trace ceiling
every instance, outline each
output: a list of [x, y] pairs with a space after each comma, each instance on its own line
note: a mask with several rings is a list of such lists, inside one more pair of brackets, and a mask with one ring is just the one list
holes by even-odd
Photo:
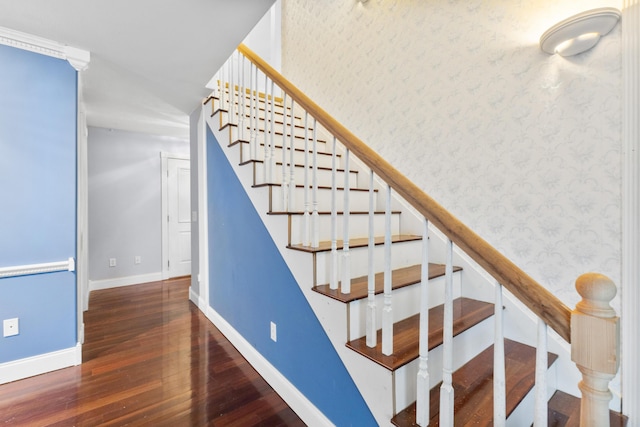
[[188, 114], [198, 107], [201, 101], [209, 92], [205, 86], [214, 73], [272, 5], [275, 0], [112, 0], [108, 1], [74, 0], [6, 0], [0, 2], [0, 26], [45, 38], [63, 44], [90, 51], [91, 59], [88, 69], [82, 73], [82, 89], [87, 112], [87, 125], [188, 138]]

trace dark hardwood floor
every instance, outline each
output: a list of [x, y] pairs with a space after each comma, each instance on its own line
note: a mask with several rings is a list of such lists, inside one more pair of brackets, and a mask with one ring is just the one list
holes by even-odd
[[304, 426], [304, 424], [237, 351], [188, 299], [189, 277], [172, 280], [92, 292], [89, 311], [85, 313], [85, 340], [82, 365], [18, 381], [0, 386], [0, 426], [143, 426]]

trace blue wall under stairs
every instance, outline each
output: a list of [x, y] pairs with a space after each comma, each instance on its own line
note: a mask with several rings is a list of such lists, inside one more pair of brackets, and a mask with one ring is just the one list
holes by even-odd
[[[232, 168], [211, 130], [207, 129], [207, 154], [209, 213], [210, 306], [248, 341], [302, 393], [337, 426], [374, 426], [376, 422], [359, 392], [308, 303]], [[277, 343], [270, 339], [270, 321], [277, 323]]]

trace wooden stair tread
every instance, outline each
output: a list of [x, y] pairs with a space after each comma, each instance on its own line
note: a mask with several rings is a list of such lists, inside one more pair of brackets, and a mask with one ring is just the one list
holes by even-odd
[[[238, 139], [228, 144], [229, 147], [235, 145], [239, 143], [246, 144], [250, 144], [250, 141]], [[330, 157], [334, 154], [332, 152], [316, 151], [317, 155], [322, 156], [328, 156]], [[294, 147], [294, 152], [300, 152], [304, 153], [305, 149], [300, 147]], [[259, 151], [264, 151], [264, 143], [260, 142], [257, 147]], [[310, 148], [306, 150], [310, 157], [311, 157], [314, 151]], [[343, 153], [336, 153], [336, 158], [341, 158]], [[282, 145], [275, 144], [275, 148], [282, 149]], [[288, 146], [287, 149], [291, 149]]]
[[[401, 321], [394, 323], [393, 337], [394, 353], [388, 356], [382, 354], [382, 340], [381, 330], [378, 330], [377, 343], [376, 347], [371, 348], [366, 345], [366, 336], [346, 343], [348, 347], [371, 360], [392, 371], [397, 369], [417, 358], [419, 354], [419, 313]], [[462, 297], [453, 300], [453, 315], [454, 319], [453, 332], [455, 336], [494, 314], [494, 305], [492, 304]], [[429, 350], [442, 344], [442, 338], [444, 304], [429, 309]]]
[[[247, 160], [239, 163], [240, 166], [255, 163], [264, 163], [264, 160], [260, 160], [250, 159], [252, 160]], [[317, 166], [316, 168], [319, 170], [325, 170], [332, 171], [332, 167]], [[294, 163], [294, 167], [304, 168], [303, 164]], [[344, 172], [347, 171], [343, 168], [336, 168], [337, 173], [338, 172]], [[359, 171], [354, 169], [350, 169], [348, 173], [359, 173]], [[280, 161], [276, 161], [276, 165], [281, 167], [282, 166], [282, 162]]]
[[[580, 419], [580, 398], [568, 394], [558, 390], [554, 394], [548, 403], [548, 427], [579, 427]], [[625, 427], [628, 421], [627, 417], [615, 411], [610, 411], [610, 427]]]
[[[319, 293], [342, 302], [347, 303], [360, 299], [368, 298], [368, 275], [351, 279], [351, 292], [348, 294], [344, 294], [338, 289], [330, 289], [329, 283], [316, 286], [312, 289]], [[398, 269], [392, 271], [392, 289], [398, 289], [421, 282], [421, 265], [415, 265]], [[429, 279], [444, 276], [445, 272], [445, 265], [439, 264], [429, 263]], [[375, 294], [383, 293], [384, 283], [384, 273], [380, 272], [375, 274]], [[461, 267], [453, 266], [454, 272], [462, 270]]]
[[[288, 245], [287, 248], [300, 251], [311, 253], [326, 252], [331, 250], [331, 241], [320, 241], [318, 247], [303, 246], [302, 244]], [[392, 240], [392, 243], [398, 243], [421, 240], [422, 236], [401, 234], [391, 236]], [[365, 237], [366, 238], [355, 238], [349, 240], [349, 247], [352, 248], [367, 247], [369, 238]], [[384, 236], [378, 236], [374, 238], [375, 245], [379, 245], [384, 244]], [[343, 240], [337, 240], [337, 249], [343, 249]]]
[[[252, 185], [253, 188], [268, 187], [282, 187], [282, 183], [262, 183], [260, 184], [256, 184]], [[356, 188], [350, 187], [348, 191], [363, 192], [369, 192], [369, 189], [361, 188]], [[331, 186], [318, 185], [316, 189], [328, 190], [332, 190]], [[304, 184], [295, 184], [295, 188], [305, 188]], [[344, 191], [346, 189], [343, 187], [337, 187], [336, 190], [340, 191]], [[374, 193], [378, 193], [378, 189], [374, 189]], [[311, 186], [307, 187], [311, 190]]]
[[[304, 211], [270, 211], [266, 213], [269, 215], [304, 215]], [[349, 211], [349, 215], [367, 215], [370, 213], [367, 211]], [[300, 246], [300, 250], [310, 251], [310, 248], [300, 245], [296, 245], [294, 249], [298, 249], [298, 246]], [[331, 215], [331, 211], [319, 211], [318, 214], [321, 215]], [[374, 211], [374, 215], [383, 215], [386, 213], [383, 211]], [[393, 214], [401, 214], [401, 211], [395, 210], [390, 212]], [[338, 211], [337, 214], [342, 215], [345, 213], [342, 211]]]
[[[491, 346], [456, 371], [453, 375], [455, 417], [454, 418], [455, 425], [470, 425], [491, 426], [493, 421], [493, 346]], [[504, 343], [505, 351], [506, 401], [506, 412], [508, 417], [516, 407], [534, 386], [535, 380], [535, 367], [536, 349], [531, 347], [505, 338]], [[391, 421], [395, 426], [417, 426], [415, 419], [416, 405], [414, 403], [396, 415]], [[438, 426], [440, 388], [440, 383], [430, 391], [430, 427]], [[548, 358], [548, 367], [557, 359], [557, 355], [549, 353]]]

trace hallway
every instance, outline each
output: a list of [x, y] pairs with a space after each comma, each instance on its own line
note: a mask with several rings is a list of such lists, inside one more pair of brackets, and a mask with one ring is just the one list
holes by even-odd
[[161, 426], [304, 426], [304, 424], [237, 351], [188, 299], [189, 277], [159, 282], [95, 291], [91, 295], [89, 311], [85, 312], [85, 340], [82, 365], [0, 386], [0, 424], [26, 426], [95, 426], [100, 425]]

